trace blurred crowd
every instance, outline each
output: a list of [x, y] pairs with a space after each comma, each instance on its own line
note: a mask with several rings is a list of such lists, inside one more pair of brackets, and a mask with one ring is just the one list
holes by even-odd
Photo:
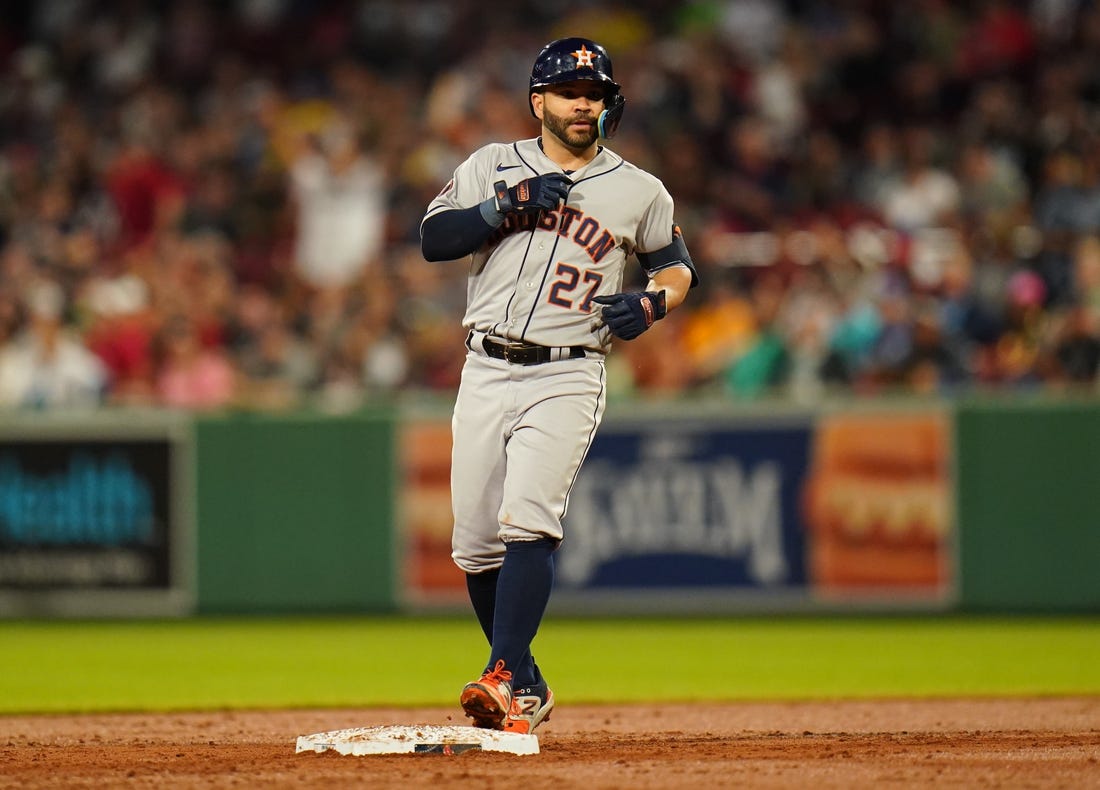
[[[537, 134], [525, 100], [530, 64], [542, 44], [562, 35], [584, 35], [606, 44], [627, 99], [625, 119], [610, 147], [665, 181], [702, 281], [685, 306], [637, 341], [619, 344], [608, 360], [616, 396], [820, 399], [829, 395], [950, 395], [985, 390], [1098, 391], [1100, 360], [1100, 0], [910, 0], [706, 0], [675, 2], [473, 2], [469, 0], [215, 1], [41, 0], [7, 3], [0, 24], [0, 406], [19, 408], [126, 406], [352, 409], [374, 400], [455, 388], [462, 362], [466, 266], [426, 263], [418, 250], [422, 211], [464, 158], [481, 144]], [[640, 268], [631, 265], [627, 287], [642, 286]]]

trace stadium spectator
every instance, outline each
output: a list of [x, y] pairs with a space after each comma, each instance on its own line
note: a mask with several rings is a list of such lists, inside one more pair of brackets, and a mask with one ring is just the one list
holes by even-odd
[[[454, 331], [464, 289], [462, 270], [425, 264], [418, 254], [419, 218], [466, 149], [520, 135], [530, 121], [515, 55], [543, 43], [538, 26], [598, 26], [612, 46], [628, 103], [622, 134], [610, 143], [661, 174], [673, 193], [708, 296], [675, 317], [662, 348], [632, 342], [610, 371], [634, 397], [692, 394], [737, 398], [955, 394], [972, 387], [1097, 389], [1100, 259], [1100, 4], [1094, 0], [921, 0], [906, 4], [703, 0], [555, 6], [520, 0], [493, 15], [468, 0], [406, 4], [391, 0], [337, 3], [42, 0], [8, 3], [0, 28], [0, 357], [18, 375], [3, 373], [7, 407], [80, 404], [356, 408], [372, 399], [456, 386], [462, 340]], [[52, 370], [59, 397], [32, 395], [15, 384], [27, 370]], [[468, 31], [475, 22], [492, 46], [469, 50]]]
[[48, 408], [85, 408], [95, 406], [101, 402], [107, 378], [103, 367], [96, 356], [89, 351], [65, 322], [66, 298], [60, 284], [44, 279], [31, 283], [25, 295], [24, 307], [28, 320], [25, 329], [0, 350], [0, 406], [41, 409]]
[[157, 357], [156, 390], [159, 404], [171, 408], [206, 410], [222, 407], [231, 403], [235, 395], [236, 374], [232, 364], [220, 348], [204, 347], [197, 327], [188, 317], [180, 315], [168, 317], [156, 339]]
[[300, 147], [289, 169], [291, 191], [296, 209], [297, 239], [295, 250], [295, 271], [309, 287], [320, 289], [340, 289], [351, 285], [378, 256], [381, 249], [385, 224], [384, 177], [377, 164], [365, 155], [358, 138], [358, 133], [346, 120], [334, 117], [328, 120], [316, 136], [308, 135], [297, 143]]

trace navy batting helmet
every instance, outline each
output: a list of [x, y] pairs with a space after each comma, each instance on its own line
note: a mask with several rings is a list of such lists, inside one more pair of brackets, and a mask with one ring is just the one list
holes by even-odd
[[[594, 41], [578, 37], [571, 37], [552, 41], [543, 48], [536, 58], [531, 73], [529, 94], [552, 85], [579, 80], [592, 80], [600, 83], [605, 89], [605, 108], [598, 120], [600, 137], [611, 138], [616, 131], [622, 116], [625, 100], [620, 91], [620, 85], [614, 81], [612, 63], [605, 49]], [[529, 109], [534, 113], [529, 101]]]

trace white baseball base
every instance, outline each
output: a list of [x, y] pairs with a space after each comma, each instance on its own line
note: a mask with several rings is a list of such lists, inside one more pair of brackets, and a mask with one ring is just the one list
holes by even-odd
[[381, 726], [346, 729], [301, 736], [297, 738], [296, 753], [335, 751], [340, 754], [354, 756], [411, 753], [439, 753], [451, 755], [473, 750], [493, 751], [524, 755], [540, 753], [537, 735], [510, 733], [467, 726], [425, 726]]

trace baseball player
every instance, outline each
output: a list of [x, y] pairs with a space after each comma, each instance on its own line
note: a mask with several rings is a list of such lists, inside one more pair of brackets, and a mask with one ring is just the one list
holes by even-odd
[[[537, 55], [530, 75], [529, 110], [541, 123], [540, 137], [483, 146], [457, 167], [452, 179], [429, 205], [421, 226], [422, 253], [429, 262], [469, 258], [466, 358], [454, 409], [451, 485], [454, 522], [451, 556], [466, 575], [470, 601], [492, 650], [484, 673], [461, 691], [460, 703], [475, 726], [528, 734], [549, 717], [555, 700], [530, 650], [549, 600], [554, 576], [553, 554], [563, 538], [562, 523], [571, 490], [605, 410], [605, 358], [614, 337], [631, 341], [679, 305], [698, 277], [673, 217], [674, 201], [660, 181], [598, 143], [614, 134], [623, 114], [624, 99], [605, 48], [583, 37], [552, 41]], [[649, 279], [643, 292], [621, 292], [624, 266], [633, 254]]]

